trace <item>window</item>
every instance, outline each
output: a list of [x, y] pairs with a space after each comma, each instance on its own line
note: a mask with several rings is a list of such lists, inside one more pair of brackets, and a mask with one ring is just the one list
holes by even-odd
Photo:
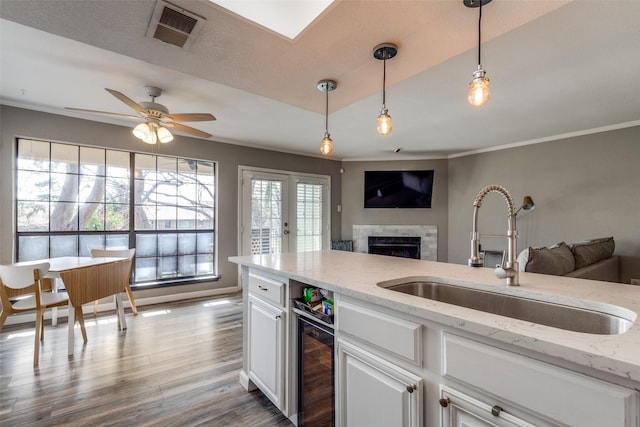
[[150, 155], [25, 139], [18, 139], [16, 168], [17, 260], [22, 261], [63, 256], [89, 256], [92, 248], [136, 248], [136, 254], [133, 283], [138, 286], [213, 276], [216, 272], [214, 238], [215, 210], [215, 163], [198, 160]]

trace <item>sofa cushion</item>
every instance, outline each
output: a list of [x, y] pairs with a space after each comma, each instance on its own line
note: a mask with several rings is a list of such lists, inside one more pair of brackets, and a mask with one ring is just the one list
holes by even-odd
[[608, 258], [612, 256], [615, 249], [615, 243], [613, 237], [594, 239], [582, 242], [575, 243], [570, 246], [571, 251], [575, 258], [575, 268], [577, 269], [582, 268]]
[[543, 274], [558, 275], [564, 275], [574, 270], [575, 266], [574, 256], [570, 248], [564, 241], [551, 247], [535, 248], [530, 247], [521, 253], [519, 257], [519, 261], [524, 263], [524, 267], [523, 271]]

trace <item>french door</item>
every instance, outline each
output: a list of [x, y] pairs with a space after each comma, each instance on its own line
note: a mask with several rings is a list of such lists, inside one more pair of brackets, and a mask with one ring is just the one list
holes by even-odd
[[241, 225], [240, 230], [240, 253], [244, 255], [267, 254], [328, 249], [330, 241], [329, 206], [329, 177], [240, 168], [241, 185], [240, 206]]

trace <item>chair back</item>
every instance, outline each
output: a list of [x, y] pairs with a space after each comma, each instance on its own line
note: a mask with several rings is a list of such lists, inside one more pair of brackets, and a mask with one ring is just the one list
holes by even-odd
[[43, 263], [32, 264], [16, 266], [18, 265], [0, 265], [0, 280], [3, 286], [13, 289], [24, 289], [32, 286], [49, 272], [50, 265], [47, 261]]
[[130, 249], [91, 249], [91, 257], [112, 257], [125, 258], [132, 259], [135, 254], [135, 248]]

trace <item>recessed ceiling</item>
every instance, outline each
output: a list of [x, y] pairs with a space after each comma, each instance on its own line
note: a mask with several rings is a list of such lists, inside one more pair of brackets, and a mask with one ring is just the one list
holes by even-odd
[[[317, 81], [330, 78], [339, 84], [329, 98], [329, 130], [334, 141], [333, 160], [433, 158], [634, 125], [640, 125], [640, 25], [640, 2], [635, 0], [559, 0], [519, 1], [495, 0], [482, 9], [482, 61], [492, 85], [492, 99], [479, 110], [466, 104], [467, 85], [477, 65], [477, 9], [466, 8], [461, 1], [337, 0], [293, 40], [260, 26], [220, 6], [205, 0], [171, 0], [172, 4], [204, 19], [202, 27], [188, 47], [180, 48], [145, 36], [157, 1], [2, 0], [0, 11], [0, 104], [21, 107], [132, 127], [135, 121], [66, 111], [64, 106], [129, 114], [131, 110], [103, 89], [114, 89], [137, 101], [149, 101], [144, 86], [151, 85], [165, 89], [159, 101], [173, 112], [208, 112], [218, 117], [216, 122], [198, 123], [196, 127], [213, 135], [211, 140], [317, 156], [324, 131], [325, 95], [316, 88]], [[371, 55], [372, 48], [385, 41], [398, 45], [398, 55], [387, 63], [386, 104], [393, 119], [394, 131], [384, 138], [376, 133], [376, 119], [382, 103], [382, 64]], [[185, 136], [176, 134], [176, 145]]]
[[293, 40], [325, 10], [334, 0], [315, 0], [311, 1], [287, 0], [208, 0], [222, 7], [262, 26]]

